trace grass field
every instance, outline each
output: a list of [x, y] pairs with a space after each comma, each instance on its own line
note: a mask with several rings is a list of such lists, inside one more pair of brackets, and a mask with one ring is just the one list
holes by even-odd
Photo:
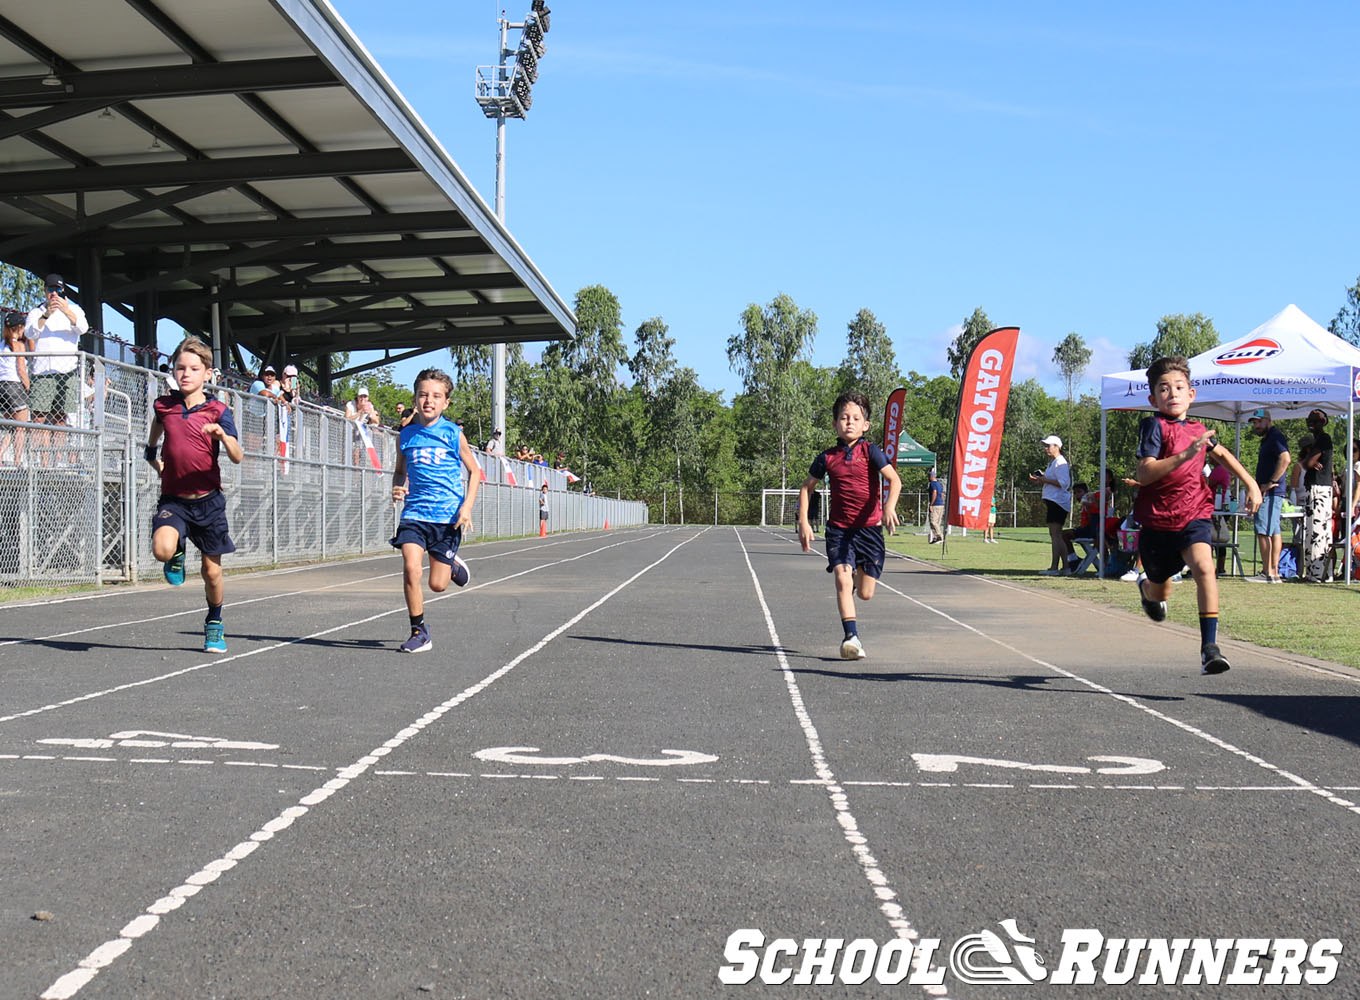
[[[1220, 636], [1332, 661], [1360, 669], [1360, 631], [1354, 626], [1360, 609], [1360, 584], [1317, 585], [1297, 583], [1269, 586], [1229, 577], [1220, 578]], [[1121, 608], [1142, 615], [1135, 585], [1117, 580], [1097, 579], [1092, 569], [1080, 577], [1044, 577], [1036, 574], [1050, 565], [1050, 543], [1046, 528], [998, 529], [999, 545], [983, 544], [981, 531], [951, 535], [945, 553], [910, 526], [889, 540], [890, 549], [957, 571], [1004, 579], [1018, 584], [1059, 591], [1067, 596]], [[1168, 605], [1168, 620], [1197, 630], [1197, 607], [1194, 583], [1188, 578], [1174, 590]], [[1241, 553], [1248, 572], [1252, 571], [1249, 547], [1244, 543]]]

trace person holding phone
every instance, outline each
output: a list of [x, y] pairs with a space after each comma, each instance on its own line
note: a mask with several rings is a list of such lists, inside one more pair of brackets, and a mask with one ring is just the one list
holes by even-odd
[[1062, 576], [1068, 572], [1065, 562], [1067, 548], [1062, 536], [1064, 527], [1071, 508], [1071, 476], [1069, 463], [1061, 453], [1062, 441], [1057, 435], [1049, 435], [1041, 441], [1050, 464], [1042, 471], [1036, 471], [1029, 476], [1030, 481], [1043, 484], [1042, 494], [1045, 510], [1045, 519], [1051, 541], [1051, 564], [1049, 569], [1041, 571], [1039, 575], [1050, 576]]
[[[46, 275], [44, 304], [29, 312], [26, 322], [25, 335], [37, 356], [30, 360], [30, 411], [35, 422], [51, 425], [68, 424], [68, 414], [78, 412], [80, 397], [77, 355], [80, 337], [89, 331], [89, 323], [81, 307], [68, 299], [68, 291], [60, 274]], [[41, 448], [51, 443], [50, 432], [43, 432], [37, 441]]]

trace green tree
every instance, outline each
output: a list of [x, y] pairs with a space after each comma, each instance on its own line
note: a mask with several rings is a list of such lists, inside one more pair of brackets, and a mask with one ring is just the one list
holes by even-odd
[[682, 522], [683, 520], [685, 485], [695, 483], [696, 474], [702, 465], [698, 406], [703, 393], [694, 370], [686, 367], [674, 372], [658, 386], [654, 404], [653, 437], [654, 451], [658, 454], [664, 453], [673, 459], [674, 480], [677, 485]]
[[1208, 350], [1219, 343], [1219, 335], [1211, 319], [1199, 312], [1192, 315], [1182, 314], [1165, 315], [1158, 321], [1155, 336], [1150, 342], [1136, 344], [1129, 353], [1128, 360], [1131, 369], [1145, 369], [1157, 358], [1169, 356], [1182, 356], [1189, 358]]
[[[793, 364], [809, 355], [817, 329], [817, 317], [809, 310], [800, 310], [790, 296], [781, 293], [763, 309], [754, 303], [749, 305], [740, 317], [741, 332], [729, 338], [727, 352], [731, 369], [743, 379], [743, 393], [760, 401], [764, 419], [759, 422], [761, 428], [773, 431], [781, 488], [787, 488], [790, 439], [796, 428], [807, 423], [809, 411], [808, 401], [802, 393]], [[756, 444], [755, 456], [771, 457], [771, 453], [762, 446], [767, 437], [763, 432]]]
[[1075, 396], [1075, 386], [1091, 360], [1092, 353], [1078, 333], [1071, 332], [1055, 347], [1051, 358], [1065, 381], [1067, 408], [1067, 424], [1066, 437], [1074, 443], [1068, 447], [1075, 447], [1072, 414]]
[[17, 266], [6, 264], [0, 264], [0, 305], [27, 311], [43, 302], [45, 297], [45, 284], [43, 278]]
[[454, 384], [450, 410], [464, 420], [464, 428], [478, 448], [489, 438], [491, 429], [491, 373], [492, 345], [474, 344], [457, 344], [449, 348]]
[[956, 380], [961, 378], [973, 347], [987, 334], [993, 329], [991, 322], [983, 309], [979, 307], [964, 322], [963, 329], [948, 348], [948, 359], [950, 366], [950, 375]]
[[859, 311], [854, 320], [847, 325], [847, 349], [838, 371], [838, 388], [840, 392], [854, 390], [863, 392], [877, 409], [885, 405], [887, 398], [901, 383], [901, 374], [896, 361], [893, 344], [884, 327], [871, 310], [864, 308]]
[[637, 350], [627, 363], [635, 383], [641, 386], [644, 398], [651, 399], [656, 393], [660, 385], [677, 366], [672, 351], [676, 341], [668, 336], [668, 325], [659, 317], [653, 317], [641, 323], [635, 332]]
[[1354, 285], [1346, 291], [1346, 301], [1328, 327], [1330, 332], [1356, 346], [1360, 346], [1360, 276]]
[[565, 383], [555, 378], [555, 401], [559, 404], [555, 431], [545, 439], [558, 442], [557, 447], [581, 455], [582, 476], [589, 478], [592, 437], [600, 444], [614, 428], [610, 420], [611, 403], [619, 389], [617, 370], [628, 358], [622, 340], [621, 308], [617, 297], [604, 286], [596, 285], [581, 289], [576, 295], [575, 308], [578, 322], [576, 335], [567, 342], [555, 342], [544, 351], [544, 367], [561, 366], [569, 376]]

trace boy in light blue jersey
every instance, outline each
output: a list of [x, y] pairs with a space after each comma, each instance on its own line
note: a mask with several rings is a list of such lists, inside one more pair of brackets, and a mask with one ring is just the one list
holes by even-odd
[[404, 568], [404, 592], [410, 618], [411, 636], [400, 646], [401, 652], [418, 653], [432, 649], [431, 637], [423, 616], [422, 559], [427, 551], [430, 558], [428, 585], [435, 593], [444, 591], [451, 580], [461, 588], [470, 580], [467, 566], [457, 555], [464, 528], [471, 525], [471, 514], [481, 477], [472, 473], [464, 496], [463, 469], [477, 469], [472, 449], [459, 427], [442, 416], [451, 395], [452, 379], [440, 369], [425, 369], [417, 377], [414, 384], [413, 418], [400, 432], [400, 450], [394, 467], [392, 493], [394, 502], [405, 502], [397, 530], [390, 543], [402, 553]]

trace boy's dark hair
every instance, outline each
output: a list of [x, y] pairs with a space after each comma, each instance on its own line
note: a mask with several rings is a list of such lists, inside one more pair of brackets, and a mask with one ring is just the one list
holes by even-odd
[[203, 340], [191, 335], [186, 337], [173, 351], [171, 355], [171, 365], [175, 363], [181, 353], [189, 353], [198, 357], [207, 369], [211, 369], [213, 357], [212, 350]]
[[852, 391], [843, 393], [833, 402], [832, 413], [833, 419], [838, 417], [845, 406], [850, 403], [855, 403], [861, 408], [863, 415], [866, 420], [870, 417], [871, 409], [867, 398], [862, 392]]
[[1183, 356], [1166, 356], [1155, 360], [1146, 372], [1150, 392], [1154, 389], [1159, 379], [1168, 373], [1177, 372], [1184, 374], [1188, 382], [1191, 376], [1190, 368], [1187, 359]]
[[1073, 490], [1080, 490], [1084, 492], [1090, 492], [1088, 484], [1084, 482], [1079, 482], [1074, 485]]
[[429, 368], [421, 371], [416, 377], [413, 384], [413, 390], [418, 390], [418, 386], [422, 381], [431, 380], [441, 383], [446, 391], [446, 397], [452, 397], [453, 382], [450, 376], [440, 369]]

